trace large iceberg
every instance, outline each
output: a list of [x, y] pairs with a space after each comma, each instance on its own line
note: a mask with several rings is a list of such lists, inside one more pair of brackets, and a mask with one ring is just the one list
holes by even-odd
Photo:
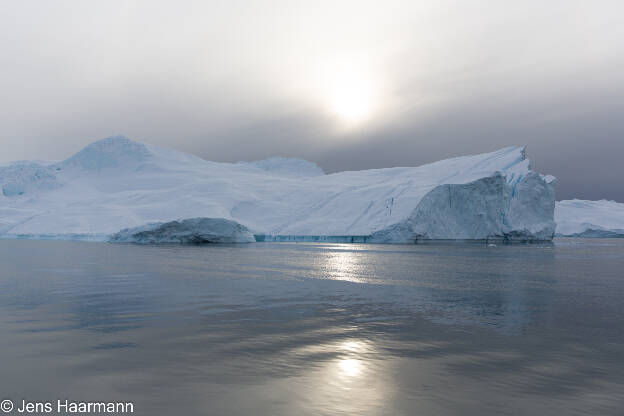
[[64, 161], [54, 163], [24, 162], [0, 167], [0, 236], [7, 238], [53, 238], [106, 240], [123, 229], [194, 218], [225, 219], [252, 231], [258, 241], [354, 241], [411, 243], [428, 240], [479, 240], [496, 239], [510, 241], [550, 240], [554, 232], [554, 178], [532, 171], [523, 147], [509, 147], [490, 153], [453, 158], [417, 167], [402, 167], [326, 174], [312, 162], [287, 158], [274, 158], [257, 162], [222, 163], [212, 162], [185, 153], [133, 141], [118, 135], [95, 142]]
[[593, 201], [573, 199], [556, 202], [555, 217], [557, 224], [556, 233], [560, 236], [611, 238], [624, 238], [624, 204], [613, 201], [605, 200]]

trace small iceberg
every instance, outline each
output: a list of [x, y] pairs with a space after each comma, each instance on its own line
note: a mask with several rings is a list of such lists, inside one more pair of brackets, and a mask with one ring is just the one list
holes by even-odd
[[138, 227], [124, 229], [110, 237], [109, 242], [117, 242], [145, 244], [196, 244], [219, 243], [244, 243], [255, 242], [255, 238], [248, 228], [234, 221], [221, 218], [192, 218], [183, 220], [148, 224]]

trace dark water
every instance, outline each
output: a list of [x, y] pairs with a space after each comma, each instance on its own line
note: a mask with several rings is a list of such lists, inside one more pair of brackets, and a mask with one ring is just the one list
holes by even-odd
[[624, 240], [560, 240], [553, 246], [418, 246], [262, 243], [236, 246], [150, 247], [96, 243], [0, 240], [0, 399], [40, 402], [67, 398], [74, 401], [133, 401], [136, 415], [487, 415], [621, 415], [624, 411]]

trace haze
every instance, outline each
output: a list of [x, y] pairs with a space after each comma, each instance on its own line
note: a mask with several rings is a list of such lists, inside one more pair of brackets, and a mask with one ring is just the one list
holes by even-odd
[[624, 4], [618, 1], [470, 1], [381, 1], [231, 1], [227, 2], [189, 1], [149, 1], [0, 1], [0, 129], [1, 160], [65, 158], [96, 139], [116, 134], [193, 153], [215, 161], [253, 160], [279, 154], [316, 161], [327, 172], [397, 166], [413, 166], [451, 156], [489, 151], [514, 144], [526, 144], [535, 169], [558, 177], [557, 198], [612, 199], [624, 202], [624, 162], [624, 73]]

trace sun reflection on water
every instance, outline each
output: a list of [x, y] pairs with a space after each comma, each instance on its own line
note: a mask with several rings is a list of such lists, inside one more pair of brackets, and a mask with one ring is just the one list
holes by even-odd
[[343, 378], [354, 378], [359, 376], [363, 376], [366, 365], [366, 355], [370, 352], [370, 348], [366, 342], [357, 340], [348, 340], [350, 341], [345, 341], [338, 345], [338, 350], [341, 351], [341, 357], [336, 361], [337, 375]]
[[328, 278], [335, 280], [340, 280], [356, 282], [362, 282], [367, 280], [366, 273], [367, 269], [367, 265], [362, 263], [362, 256], [360, 252], [346, 251], [336, 251], [328, 253], [325, 258], [326, 264], [324, 268]]
[[362, 364], [359, 360], [353, 359], [343, 359], [338, 361], [338, 366], [341, 372], [341, 375], [352, 377], [358, 376], [362, 371]]

